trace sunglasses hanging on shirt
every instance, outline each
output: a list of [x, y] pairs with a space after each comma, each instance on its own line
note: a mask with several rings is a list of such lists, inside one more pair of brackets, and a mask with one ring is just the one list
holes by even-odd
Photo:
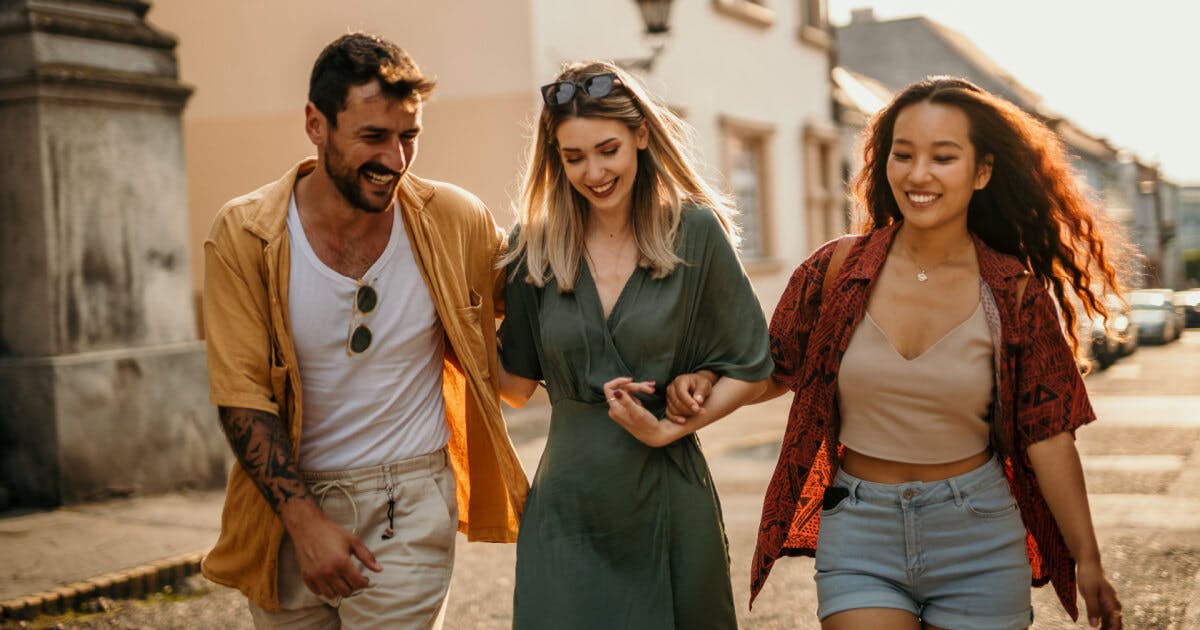
[[361, 284], [355, 292], [350, 334], [347, 341], [347, 352], [351, 357], [365, 352], [370, 346], [373, 336], [372, 331], [366, 323], [362, 322], [355, 323], [359, 316], [368, 316], [375, 308], [378, 301], [378, 295], [372, 286], [365, 284]]

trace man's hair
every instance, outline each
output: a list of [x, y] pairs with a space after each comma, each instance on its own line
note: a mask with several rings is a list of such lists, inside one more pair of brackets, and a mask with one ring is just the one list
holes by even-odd
[[402, 100], [415, 96], [425, 98], [433, 89], [436, 81], [423, 75], [416, 64], [408, 54], [393, 42], [372, 34], [355, 32], [340, 37], [327, 45], [315, 61], [310, 79], [308, 99], [327, 119], [331, 127], [337, 127], [337, 114], [344, 109], [349, 88], [378, 80], [384, 94], [393, 99]]

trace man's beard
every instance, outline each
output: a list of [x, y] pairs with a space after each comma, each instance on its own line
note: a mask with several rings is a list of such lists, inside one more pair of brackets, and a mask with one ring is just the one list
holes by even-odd
[[[401, 179], [400, 174], [395, 172], [376, 162], [367, 162], [357, 169], [345, 165], [343, 156], [334, 143], [327, 144], [324, 164], [326, 173], [337, 189], [351, 206], [368, 213], [380, 213], [388, 210], [391, 206]], [[360, 170], [376, 173], [396, 175], [392, 189], [384, 202], [378, 202], [374, 196], [365, 194], [359, 183]]]

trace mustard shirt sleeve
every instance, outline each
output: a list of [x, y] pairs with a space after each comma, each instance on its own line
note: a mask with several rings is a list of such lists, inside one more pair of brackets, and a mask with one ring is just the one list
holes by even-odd
[[282, 377], [287, 366], [272, 366], [270, 354], [269, 313], [265, 279], [255, 270], [252, 277], [247, 279], [244, 268], [233, 254], [232, 248], [223, 246], [230, 242], [229, 235], [218, 226], [214, 228], [214, 235], [205, 242], [205, 265], [203, 299], [203, 310], [210, 388], [210, 401], [217, 406], [249, 408], [280, 414], [280, 409], [272, 388], [272, 369]]

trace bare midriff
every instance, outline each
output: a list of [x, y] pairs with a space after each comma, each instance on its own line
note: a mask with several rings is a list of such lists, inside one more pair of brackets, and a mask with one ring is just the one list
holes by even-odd
[[923, 464], [900, 462], [876, 458], [845, 448], [841, 466], [848, 474], [863, 480], [877, 483], [894, 484], [913, 481], [930, 482], [943, 480], [969, 472], [986, 463], [992, 456], [990, 449], [954, 462], [931, 464]]

